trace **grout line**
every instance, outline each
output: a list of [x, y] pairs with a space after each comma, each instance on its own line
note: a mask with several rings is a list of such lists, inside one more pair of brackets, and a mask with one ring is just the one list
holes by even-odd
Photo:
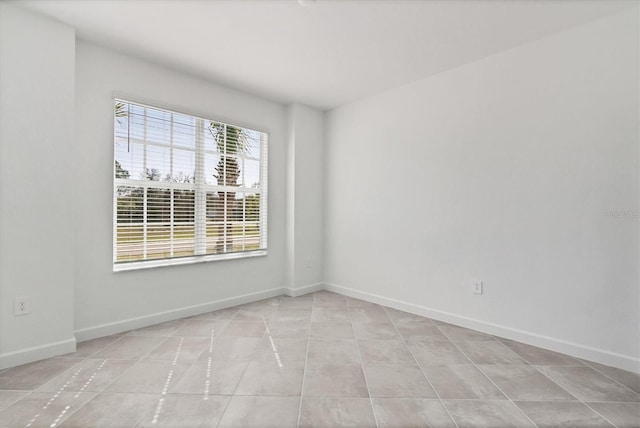
[[310, 315], [309, 318], [309, 329], [307, 335], [307, 345], [305, 355], [305, 360], [303, 369], [303, 373], [299, 404], [298, 409], [298, 414], [296, 427], [299, 428], [301, 419], [302, 404], [304, 391], [304, 387], [308, 362], [308, 355], [310, 344], [310, 338], [312, 326], [313, 312], [315, 305], [315, 292], [313, 296]]
[[351, 325], [354, 335], [354, 341], [358, 354], [360, 362], [360, 367], [362, 371], [365, 383], [369, 397], [369, 400], [376, 427], [379, 428], [380, 425], [376, 414], [372, 396], [368, 383], [367, 378], [366, 372], [359, 347], [358, 340], [356, 335], [352, 317], [351, 312], [351, 306], [349, 303], [349, 299], [345, 297], [346, 302], [347, 306], [347, 311]]
[[[444, 336], [445, 335], [456, 348], [460, 352], [466, 357], [477, 370], [481, 373], [506, 397], [508, 401], [530, 421], [534, 426], [538, 426], [520, 407], [516, 405], [509, 395], [508, 395], [487, 375], [467, 354], [459, 347], [457, 343], [452, 340], [437, 324], [436, 326], [441, 332]], [[527, 362], [521, 356], [517, 354], [513, 351], [512, 352], [524, 361]], [[501, 343], [501, 345], [510, 350], [510, 349]], [[499, 341], [496, 342], [500, 343]]]
[[[591, 369], [604, 376], [610, 380], [614, 382], [638, 396], [640, 396], [640, 394], [621, 382], [611, 377], [604, 372], [600, 370], [596, 367], [592, 366], [590, 362], [585, 362], [585, 367], [591, 368]], [[634, 375], [638, 376], [640, 382], [640, 375], [637, 375], [632, 372], [628, 372], [632, 374], [630, 375]], [[625, 370], [614, 368], [616, 367], [611, 367], [618, 370], [624, 371]]]
[[444, 403], [444, 402], [440, 395], [424, 371], [422, 367], [418, 362], [415, 356], [411, 350], [406, 343], [405, 339], [399, 331], [393, 319], [389, 315], [386, 307], [381, 305], [386, 314], [401, 340], [406, 349], [409, 353], [413, 359], [413, 360], [422, 373], [425, 378], [436, 395], [437, 399], [456, 427], [459, 428], [457, 421], [454, 419], [449, 410]]

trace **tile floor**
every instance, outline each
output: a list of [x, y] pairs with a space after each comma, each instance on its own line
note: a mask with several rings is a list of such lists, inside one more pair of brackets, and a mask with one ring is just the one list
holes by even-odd
[[267, 427], [353, 426], [364, 427], [640, 427], [640, 376], [619, 370], [335, 294], [324, 291], [296, 298], [279, 297], [80, 343], [75, 353], [5, 370], [0, 373], [0, 426], [5, 427]]

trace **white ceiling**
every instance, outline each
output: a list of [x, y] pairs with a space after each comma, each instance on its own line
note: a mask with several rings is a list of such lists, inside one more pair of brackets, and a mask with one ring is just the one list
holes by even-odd
[[298, 102], [324, 109], [329, 109], [487, 56], [536, 39], [570, 28], [635, 5], [636, 1], [591, 0], [587, 1], [506, 0], [462, 1], [378, 0], [318, 0], [307, 6], [300, 6], [297, 0], [163, 0], [159, 1], [113, 0], [49, 0], [18, 2], [24, 6], [55, 18], [76, 28], [79, 37], [238, 89], [267, 97], [280, 102]]

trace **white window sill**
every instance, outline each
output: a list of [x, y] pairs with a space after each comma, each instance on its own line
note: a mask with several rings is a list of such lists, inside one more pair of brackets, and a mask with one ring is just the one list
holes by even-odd
[[200, 263], [215, 261], [240, 259], [247, 258], [265, 256], [267, 255], [267, 250], [255, 250], [253, 251], [241, 252], [217, 255], [213, 255], [186, 257], [167, 259], [152, 260], [113, 264], [113, 272], [118, 272], [169, 266]]

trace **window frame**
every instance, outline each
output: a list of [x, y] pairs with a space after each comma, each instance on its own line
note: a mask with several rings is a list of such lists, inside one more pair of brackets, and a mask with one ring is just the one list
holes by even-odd
[[[269, 172], [268, 151], [270, 132], [259, 127], [235, 124], [225, 120], [206, 118], [208, 115], [199, 114], [185, 108], [168, 106], [162, 103], [143, 100], [128, 95], [114, 94], [111, 99], [112, 141], [113, 146], [112, 173], [112, 182], [113, 224], [112, 237], [113, 243], [112, 266], [115, 272], [216, 261], [240, 259], [266, 256], [268, 252], [268, 178]], [[116, 157], [116, 140], [117, 136], [114, 123], [113, 107], [116, 101], [171, 113], [193, 117], [196, 124], [212, 122], [233, 127], [247, 129], [261, 134], [259, 163], [260, 175], [259, 197], [260, 203], [260, 215], [257, 221], [260, 226], [259, 242], [260, 248], [256, 249], [215, 254], [195, 254], [198, 250], [206, 249], [206, 233], [207, 221], [206, 198], [207, 192], [224, 190], [245, 193], [248, 188], [206, 184], [201, 180], [188, 184], [165, 181], [154, 181], [117, 178], [115, 165]], [[145, 195], [148, 188], [190, 190], [194, 190], [194, 255], [118, 262], [117, 240], [118, 220], [118, 186], [144, 187]], [[203, 168], [204, 157], [199, 155], [206, 153], [203, 138], [196, 136], [194, 150], [196, 169]], [[148, 142], [143, 139], [144, 144], [159, 145], [153, 142]], [[171, 141], [167, 146], [173, 150], [173, 145]], [[202, 205], [198, 210], [199, 198]], [[143, 199], [146, 207], [146, 195]]]

